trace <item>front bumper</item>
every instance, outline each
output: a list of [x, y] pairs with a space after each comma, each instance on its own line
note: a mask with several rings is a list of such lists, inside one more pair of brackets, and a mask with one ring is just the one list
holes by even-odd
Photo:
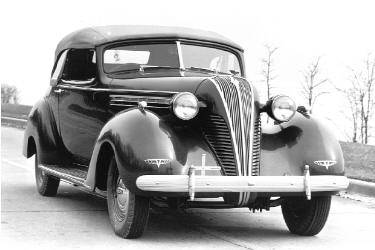
[[344, 176], [327, 175], [311, 176], [307, 167], [303, 176], [209, 176], [203, 175], [199, 176], [193, 175], [144, 175], [137, 178], [136, 183], [137, 187], [144, 191], [167, 192], [188, 192], [192, 201], [196, 192], [213, 192], [217, 193], [226, 192], [256, 192], [281, 193], [306, 192], [307, 199], [311, 199], [311, 192], [334, 191], [339, 191], [344, 190], [348, 187], [349, 183], [348, 179]]

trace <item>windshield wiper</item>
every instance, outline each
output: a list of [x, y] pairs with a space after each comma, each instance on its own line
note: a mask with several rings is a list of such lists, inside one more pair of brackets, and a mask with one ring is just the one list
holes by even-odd
[[135, 68], [133, 69], [117, 70], [118, 71], [109, 72], [109, 74], [113, 75], [117, 75], [127, 73], [139, 72], [140, 70], [139, 68]]
[[205, 68], [194, 67], [190, 67], [186, 69], [189, 70], [198, 71], [202, 72], [211, 73], [220, 74], [231, 75], [230, 73], [222, 72], [218, 71]]
[[148, 70], [161, 70], [165, 69], [178, 70], [183, 70], [181, 71], [185, 70], [179, 67], [167, 66], [162, 66], [146, 65], [141, 65], [141, 71]]
[[240, 72], [235, 70], [230, 70], [231, 74], [236, 76], [240, 74]]
[[205, 68], [194, 67], [190, 67], [186, 69], [189, 70], [199, 71], [211, 73], [216, 73], [216, 71]]
[[164, 69], [170, 70], [168, 69], [175, 70], [179, 70], [183, 71], [184, 69], [178, 67], [168, 66], [163, 66], [145, 65], [140, 65], [139, 68], [127, 69], [110, 72], [110, 74], [118, 75], [119, 74], [129, 73], [138, 72], [142, 72], [152, 70], [166, 70]]

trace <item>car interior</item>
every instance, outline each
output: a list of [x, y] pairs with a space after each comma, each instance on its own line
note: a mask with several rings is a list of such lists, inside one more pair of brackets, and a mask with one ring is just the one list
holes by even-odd
[[86, 81], [95, 78], [96, 73], [95, 52], [94, 50], [84, 49], [72, 49], [68, 51], [68, 52], [62, 76], [62, 80], [75, 81]]

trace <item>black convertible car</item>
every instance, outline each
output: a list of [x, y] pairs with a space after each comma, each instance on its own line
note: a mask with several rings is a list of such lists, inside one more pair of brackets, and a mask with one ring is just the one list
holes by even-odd
[[[265, 104], [260, 103], [256, 90], [252, 84], [245, 80], [243, 49], [235, 43], [215, 33], [184, 28], [144, 26], [109, 26], [82, 29], [67, 36], [57, 46], [49, 89], [45, 95], [32, 109], [25, 132], [23, 153], [27, 157], [35, 156], [35, 172], [37, 189], [42, 196], [56, 196], [60, 180], [71, 183], [85, 190], [99, 194], [107, 199], [109, 217], [116, 234], [125, 238], [135, 238], [141, 236], [147, 223], [150, 203], [156, 200], [176, 209], [199, 207], [204, 208], [228, 208], [247, 207], [251, 210], [260, 210], [281, 205], [284, 218], [290, 232], [301, 235], [315, 235], [322, 229], [329, 214], [331, 195], [347, 188], [348, 181], [344, 174], [344, 161], [339, 143], [325, 126], [296, 106], [291, 98], [281, 95], [273, 97]], [[262, 131], [260, 115], [263, 111], [275, 120], [274, 128]]]

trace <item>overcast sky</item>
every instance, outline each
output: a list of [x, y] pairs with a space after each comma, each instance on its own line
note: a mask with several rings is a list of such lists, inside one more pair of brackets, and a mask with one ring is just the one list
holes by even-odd
[[[67, 34], [75, 30], [89, 26], [116, 24], [141, 24], [182, 26], [214, 31], [226, 36], [244, 47], [248, 79], [261, 88], [261, 58], [265, 55], [264, 45], [269, 44], [279, 47], [275, 60], [277, 77], [274, 82], [277, 87], [276, 92], [287, 93], [296, 99], [298, 104], [303, 104], [298, 89], [301, 79], [301, 72], [313, 60], [322, 55], [322, 75], [330, 79], [335, 85], [347, 86], [350, 74], [349, 67], [358, 68], [369, 52], [375, 54], [375, 3], [371, 1], [322, 1], [318, 0], [306, 1], [241, 1], [237, 0], [217, 1], [153, 1], [149, 0], [135, 1], [98, 1], [94, 0], [88, 1], [69, 0], [61, 1], [21, 1], [14, 0], [0, 2], [1, 51], [0, 56], [0, 83], [15, 84], [20, 90], [21, 103], [32, 104], [42, 96], [49, 83], [49, 77], [53, 62], [55, 46]], [[336, 117], [342, 108], [344, 100], [337, 93], [322, 97], [315, 110], [318, 115]]]

